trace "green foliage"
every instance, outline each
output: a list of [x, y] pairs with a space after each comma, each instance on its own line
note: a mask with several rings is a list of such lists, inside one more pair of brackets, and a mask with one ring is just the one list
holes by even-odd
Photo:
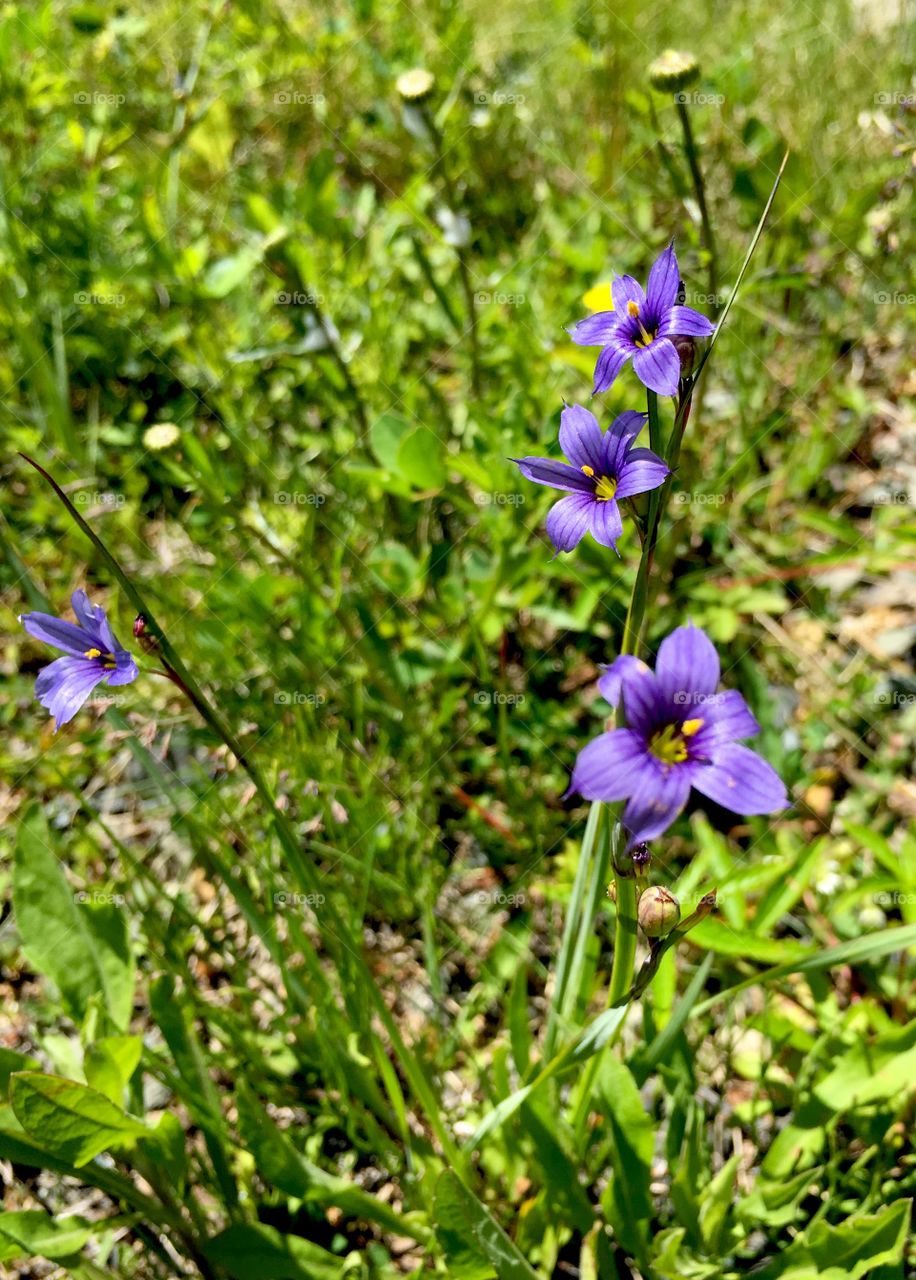
[[[913, 826], [912, 461], [906, 450], [911, 383], [912, 115], [907, 42], [890, 9], [866, 5], [566, 6], [340, 3], [38, 3], [0, 12], [0, 332], [5, 441], [0, 573], [4, 611], [4, 793], [0, 1161], [15, 1174], [0, 1221], [0, 1270], [42, 1257], [79, 1280], [455, 1277], [822, 1277], [906, 1275], [911, 1196], [916, 848]], [[797, 802], [777, 823], [693, 806], [654, 851], [656, 876], [691, 904], [715, 883], [719, 909], [666, 954], [637, 1011], [607, 1007], [615, 906], [607, 900], [609, 833], [563, 796], [575, 750], [601, 729], [607, 709], [590, 694], [599, 666], [618, 651], [640, 546], [630, 518], [617, 562], [589, 544], [554, 560], [543, 531], [551, 495], [521, 479], [509, 458], [556, 450], [560, 404], [587, 400], [595, 354], [567, 340], [588, 291], [620, 270], [638, 276], [673, 235], [692, 300], [709, 289], [709, 263], [673, 102], [650, 91], [643, 68], [663, 48], [687, 43], [702, 65], [691, 112], [719, 254], [719, 288], [730, 291], [786, 150], [791, 152], [774, 208], [711, 359], [683, 441], [648, 606], [648, 647], [689, 616], [717, 640], [727, 685], [742, 689], [764, 728], [758, 742]], [[107, 605], [122, 641], [139, 611], [193, 696], [158, 676], [155, 646], [137, 685], [106, 690], [55, 736], [32, 692], [46, 654], [15, 623], [25, 608], [63, 610], [76, 584]], [[396, 76], [416, 64], [436, 74], [425, 116], [398, 99]], [[624, 378], [594, 408], [605, 420], [636, 403]], [[55, 476], [83, 527], [18, 455], [20, 449]]]

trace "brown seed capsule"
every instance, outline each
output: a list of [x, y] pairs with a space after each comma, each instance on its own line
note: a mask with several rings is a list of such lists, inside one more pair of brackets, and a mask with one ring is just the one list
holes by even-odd
[[660, 938], [665, 936], [676, 927], [680, 919], [680, 908], [677, 898], [662, 886], [649, 886], [640, 896], [637, 911], [638, 923], [648, 938]]

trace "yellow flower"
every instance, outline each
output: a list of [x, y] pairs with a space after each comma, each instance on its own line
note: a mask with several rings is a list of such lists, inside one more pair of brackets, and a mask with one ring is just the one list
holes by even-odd
[[583, 304], [592, 311], [597, 312], [613, 310], [613, 304], [610, 282], [603, 282], [596, 285], [583, 296]]

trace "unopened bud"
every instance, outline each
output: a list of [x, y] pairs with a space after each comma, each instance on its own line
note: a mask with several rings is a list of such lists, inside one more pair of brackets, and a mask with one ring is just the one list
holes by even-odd
[[680, 908], [677, 898], [662, 886], [649, 886], [640, 896], [637, 911], [638, 923], [648, 938], [660, 938], [665, 936], [677, 926], [680, 919]]
[[631, 854], [633, 863], [637, 876], [645, 875], [650, 865], [651, 857], [649, 846], [645, 843], [641, 843], [634, 846]]
[[399, 75], [396, 82], [396, 90], [405, 102], [418, 103], [429, 97], [434, 87], [435, 82], [433, 74], [424, 68], [413, 68]]
[[144, 634], [146, 630], [146, 621], [143, 615], [137, 615], [133, 624], [133, 634], [136, 639], [140, 639]]
[[650, 64], [648, 71], [650, 83], [656, 89], [662, 92], [677, 92], [686, 88], [697, 80], [700, 74], [699, 64], [692, 53], [668, 49]]
[[684, 335], [673, 336], [670, 340], [674, 346], [680, 360], [680, 378], [688, 377], [692, 370], [696, 352], [696, 346], [692, 337]]

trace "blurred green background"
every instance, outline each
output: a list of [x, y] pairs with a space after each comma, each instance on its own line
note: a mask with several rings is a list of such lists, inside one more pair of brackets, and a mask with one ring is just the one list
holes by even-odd
[[[31, 690], [46, 656], [18, 629], [16, 614], [44, 603], [63, 613], [75, 585], [107, 604], [126, 643], [133, 615], [19, 449], [47, 465], [148, 597], [181, 653], [271, 778], [315, 863], [364, 936], [399, 1020], [440, 1070], [459, 1072], [471, 1113], [487, 1099], [486, 1060], [513, 974], [527, 956], [535, 1028], [586, 811], [561, 799], [575, 753], [603, 725], [593, 680], [617, 650], [638, 549], [630, 523], [616, 560], [593, 542], [554, 560], [542, 526], [552, 496], [523, 481], [508, 458], [556, 449], [562, 401], [588, 403], [595, 352], [572, 347], [564, 328], [587, 312], [583, 297], [619, 271], [640, 277], [674, 236], [690, 303], [711, 311], [707, 263], [672, 99], [650, 90], [645, 67], [667, 46], [692, 48], [703, 70], [688, 107], [706, 178], [724, 293], [731, 287], [785, 151], [791, 153], [774, 211], [692, 417], [658, 564], [665, 585], [650, 609], [649, 647], [690, 616], [721, 646], [726, 683], [742, 688], [765, 727], [759, 748], [784, 776], [796, 805], [779, 823], [686, 814], [657, 851], [664, 882], [720, 883], [721, 916], [698, 929], [687, 963], [713, 951], [713, 990], [808, 943], [827, 945], [916, 918], [913, 755], [916, 595], [912, 233], [915, 130], [911, 13], [896, 3], [479, 3], [55, 3], [0, 8], [0, 385], [3, 431], [3, 816], [12, 823], [29, 799], [41, 800], [79, 882], [137, 893], [120, 840], [210, 929], [177, 928], [169, 899], [137, 900], [141, 950], [161, 934], [204, 983], [216, 973], [244, 988], [244, 930], [175, 814], [189, 815], [245, 880], [289, 888], [241, 772], [166, 682], [149, 677], [96, 702], [56, 738]], [[708, 1070], [735, 1103], [777, 1053], [806, 1053], [804, 1037], [760, 1026], [736, 1067], [721, 1005], [702, 1026]], [[17, 970], [15, 934], [6, 929], [7, 1045], [33, 1047], [58, 1026], [59, 1012]], [[838, 972], [815, 996], [825, 1034], [871, 983], [878, 1020], [913, 1005], [907, 979], [881, 970], [862, 980]], [[417, 66], [436, 77], [423, 113], [398, 96], [396, 77]], [[603, 419], [641, 404], [635, 378], [624, 376], [592, 407]], [[796, 870], [798, 892], [784, 912], [759, 911], [762, 894]], [[610, 938], [603, 916], [588, 953], [599, 990]], [[789, 1058], [767, 1113], [795, 1114]], [[870, 1171], [849, 1204], [869, 1204]]]

